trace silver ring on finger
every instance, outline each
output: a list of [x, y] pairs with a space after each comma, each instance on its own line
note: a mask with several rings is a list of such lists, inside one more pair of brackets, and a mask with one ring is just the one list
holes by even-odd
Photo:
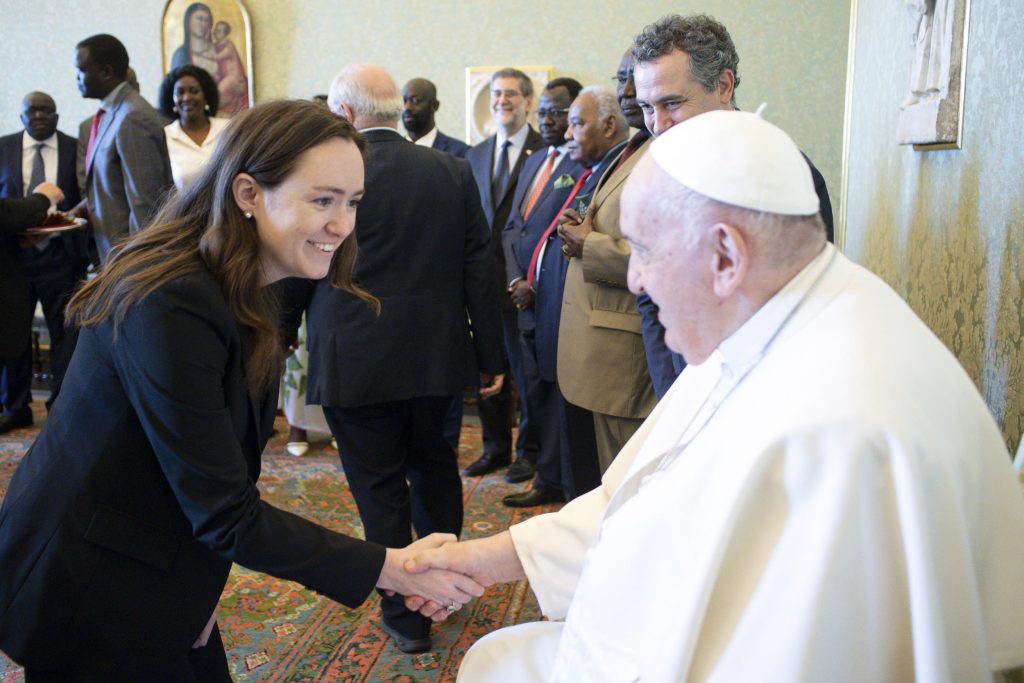
[[454, 601], [450, 601], [446, 608], [447, 614], [450, 615], [457, 611], [459, 607]]

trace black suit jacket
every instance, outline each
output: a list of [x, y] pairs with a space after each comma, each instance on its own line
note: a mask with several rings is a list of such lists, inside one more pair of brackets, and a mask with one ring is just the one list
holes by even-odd
[[[45, 269], [48, 264], [71, 260], [79, 261], [83, 268], [88, 263], [88, 231], [83, 229], [64, 233], [52, 239], [42, 252], [33, 247], [22, 250], [22, 260], [24, 265], [36, 271]], [[22, 166], [23, 144], [23, 133], [19, 132], [11, 135], [0, 137], [0, 197], [18, 197], [22, 195], [24, 180]], [[56, 183], [64, 193], [65, 199], [56, 207], [63, 212], [75, 207], [80, 201], [81, 197], [76, 175], [77, 140], [57, 130], [58, 159]]]
[[545, 146], [542, 136], [530, 126], [525, 142], [523, 150], [511, 172], [505, 194], [495, 202], [492, 198], [491, 184], [495, 155], [496, 135], [492, 135], [486, 140], [471, 148], [465, 156], [472, 169], [488, 224], [491, 228], [492, 244], [496, 260], [495, 271], [495, 282], [500, 294], [500, 306], [509, 311], [514, 310], [510, 300], [504, 293], [507, 285], [506, 274], [505, 257], [502, 246], [502, 233], [511, 213], [513, 200], [521, 171], [525, 163], [535, 151]]
[[99, 674], [98, 680], [161, 680], [167, 666], [185, 657], [216, 606], [232, 562], [303, 584], [348, 605], [359, 605], [374, 587], [384, 560], [384, 547], [340, 535], [261, 501], [255, 484], [260, 472], [260, 455], [271, 433], [277, 392], [260, 399], [249, 394], [243, 373], [245, 334], [234, 322], [215, 277], [203, 269], [162, 286], [130, 310], [115, 335], [110, 322], [82, 331], [60, 394], [39, 437], [17, 469], [0, 510], [0, 648], [19, 663], [41, 669]]
[[471, 146], [462, 141], [447, 135], [438, 130], [432, 145], [433, 149], [445, 152], [459, 158], [465, 158], [466, 154]]
[[367, 130], [365, 195], [358, 210], [355, 231], [359, 244], [355, 280], [382, 302], [379, 318], [367, 304], [322, 280], [316, 284], [307, 311], [309, 361], [308, 402], [332, 407], [350, 407], [419, 397], [455, 395], [462, 390], [468, 342], [467, 310], [473, 325], [472, 341], [480, 373], [502, 373], [501, 329], [495, 299], [488, 228], [468, 163], [447, 154], [409, 142], [394, 130]]
[[[538, 198], [528, 220], [524, 220], [522, 215], [533, 178], [546, 161], [546, 150], [541, 150], [531, 156], [524, 165], [521, 174], [522, 181], [517, 186], [510, 215], [502, 235], [506, 272], [506, 284], [520, 278], [525, 278], [534, 249], [546, 229], [557, 216], [568, 195], [571, 191], [572, 185], [556, 188], [555, 183], [562, 175], [570, 175], [574, 181], [584, 170], [566, 154], [555, 168]], [[535, 328], [535, 309], [519, 310], [518, 322], [520, 330], [530, 330]]]
[[30, 306], [28, 286], [19, 259], [18, 233], [41, 222], [45, 217], [50, 204], [48, 198], [41, 194], [34, 194], [24, 198], [0, 198], [0, 331], [0, 362], [18, 357], [24, 349], [24, 340], [30, 334], [32, 314]]

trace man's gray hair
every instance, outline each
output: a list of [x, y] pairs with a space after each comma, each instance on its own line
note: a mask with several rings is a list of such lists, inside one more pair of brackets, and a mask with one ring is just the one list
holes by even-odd
[[615, 118], [616, 123], [616, 132], [628, 130], [628, 124], [619, 105], [616, 94], [603, 86], [594, 85], [583, 88], [580, 92], [580, 96], [587, 94], [594, 96], [599, 121], [603, 122], [609, 117]]
[[719, 78], [726, 69], [734, 74], [733, 106], [735, 104], [735, 91], [740, 83], [738, 68], [739, 58], [734, 44], [725, 26], [709, 15], [695, 15], [689, 16], [669, 15], [645, 27], [634, 39], [631, 53], [635, 64], [651, 62], [676, 50], [684, 51], [689, 56], [689, 69], [691, 76], [709, 92], [717, 90]]
[[519, 80], [520, 90], [523, 97], [532, 97], [534, 90], [532, 81], [528, 75], [517, 69], [511, 67], [507, 67], [493, 73], [489, 81], [493, 85], [494, 81], [500, 78], [515, 78]]
[[393, 94], [384, 94], [370, 90], [358, 78], [359, 73], [368, 65], [352, 64], [343, 68], [333, 80], [330, 87], [327, 101], [329, 109], [336, 114], [342, 114], [340, 105], [344, 104], [351, 108], [355, 116], [362, 122], [388, 124], [397, 123], [405, 107], [396, 87]]

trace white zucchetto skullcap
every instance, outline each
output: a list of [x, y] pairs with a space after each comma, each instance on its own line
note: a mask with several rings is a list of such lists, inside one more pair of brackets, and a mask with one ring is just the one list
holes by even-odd
[[778, 127], [751, 113], [720, 110], [698, 115], [673, 127], [658, 137], [651, 145], [649, 153], [657, 164], [671, 177], [692, 191], [726, 204], [769, 213], [788, 215], [811, 215], [819, 212], [820, 206], [808, 163], [792, 139]]

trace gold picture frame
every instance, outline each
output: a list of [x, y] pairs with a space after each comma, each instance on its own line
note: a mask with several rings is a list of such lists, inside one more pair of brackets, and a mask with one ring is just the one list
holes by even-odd
[[167, 0], [162, 21], [161, 46], [164, 74], [184, 64], [193, 64], [208, 70], [217, 82], [220, 96], [219, 116], [229, 117], [251, 106], [255, 103], [252, 50], [252, 30], [249, 12], [242, 0], [204, 0], [200, 3], [189, 0]]
[[[466, 142], [472, 146], [485, 140], [495, 132], [490, 110], [490, 75], [508, 66], [466, 67]], [[537, 128], [536, 111], [537, 100], [542, 89], [553, 76], [553, 66], [530, 65], [528, 66], [512, 66], [528, 75], [534, 84], [533, 106], [528, 119], [530, 125]]]

